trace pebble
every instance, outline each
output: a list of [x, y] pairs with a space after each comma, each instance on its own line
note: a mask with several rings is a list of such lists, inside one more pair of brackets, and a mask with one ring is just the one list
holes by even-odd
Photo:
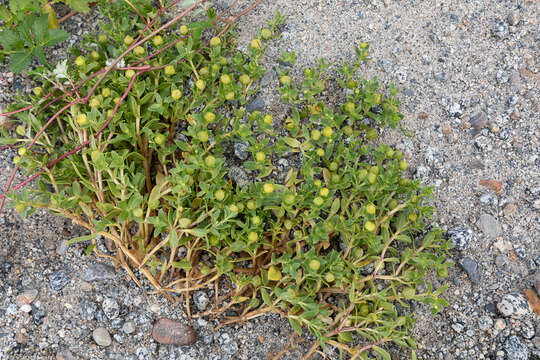
[[82, 280], [89, 282], [105, 280], [111, 280], [115, 278], [115, 271], [114, 267], [106, 264], [100, 263], [92, 263], [87, 269], [82, 276]]
[[505, 205], [503, 209], [503, 214], [506, 216], [511, 216], [515, 214], [517, 212], [518, 208], [516, 204], [512, 203], [509, 203]]
[[460, 104], [456, 102], [457, 103], [453, 103], [447, 107], [447, 111], [450, 116], [452, 117], [459, 118], [463, 113], [463, 111]]
[[122, 331], [127, 334], [131, 334], [131, 333], [135, 332], [136, 328], [136, 326], [134, 322], [132, 321], [126, 321], [122, 327]]
[[494, 328], [499, 331], [501, 331], [505, 329], [506, 327], [506, 323], [503, 318], [502, 320], [500, 318], [495, 321]]
[[532, 310], [535, 314], [540, 315], [540, 300], [539, 298], [534, 291], [530, 289], [526, 289], [524, 293], [529, 303]]
[[45, 308], [36, 306], [36, 304], [32, 304], [32, 311], [31, 313], [33, 321], [35, 325], [40, 325], [43, 323], [43, 319], [46, 315], [46, 311]]
[[529, 352], [526, 346], [522, 344], [518, 337], [514, 335], [506, 339], [503, 346], [505, 352], [508, 360], [528, 360], [529, 356], [528, 355]]
[[488, 214], [483, 214], [479, 216], [478, 225], [480, 229], [486, 236], [495, 238], [495, 237], [499, 236], [501, 232], [501, 228], [498, 222], [492, 215]]
[[[510, 76], [509, 80], [510, 88], [513, 92], [518, 93], [521, 89], [522, 84], [521, 81], [521, 77], [519, 71], [516, 70], [511, 73]], [[513, 96], [512, 102], [515, 104], [519, 100], [517, 96]]]
[[245, 160], [249, 157], [249, 153], [247, 150], [248, 146], [249, 148], [249, 143], [245, 142], [236, 142], [234, 145], [234, 152], [235, 156], [241, 160]]
[[536, 290], [536, 291], [540, 296], [540, 270], [537, 270], [535, 274], [534, 281], [534, 286]]
[[509, 76], [507, 72], [501, 69], [497, 71], [496, 75], [496, 79], [498, 83], [504, 83], [508, 82], [509, 78]]
[[493, 35], [494, 36], [499, 39], [504, 39], [509, 35], [509, 31], [508, 24], [500, 20], [496, 20], [492, 26], [491, 31]]
[[114, 299], [110, 298], [106, 298], [102, 303], [102, 307], [103, 311], [109, 320], [115, 319], [119, 315], [120, 309], [119, 305]]
[[464, 329], [464, 325], [459, 323], [453, 323], [451, 326], [453, 330], [457, 332], [458, 333], [464, 332], [463, 331]]
[[85, 298], [83, 298], [80, 303], [80, 312], [83, 318], [89, 321], [93, 320], [95, 318], [95, 314], [97, 310], [97, 304]]
[[528, 315], [531, 311], [528, 300], [524, 296], [518, 293], [511, 293], [504, 296], [497, 304], [497, 308], [502, 315], [506, 317], [510, 317], [519, 319], [524, 317]]
[[205, 311], [210, 301], [210, 300], [207, 294], [203, 291], [198, 291], [194, 293], [193, 298], [195, 305], [199, 311]]
[[94, 340], [99, 346], [106, 347], [111, 345], [112, 341], [109, 333], [105, 328], [101, 327], [99, 327], [94, 330], [92, 334]]
[[228, 177], [234, 182], [241, 188], [243, 188], [247, 186], [250, 182], [248, 176], [246, 172], [243, 168], [236, 166], [231, 166], [228, 172]]
[[478, 284], [480, 281], [480, 275], [478, 271], [478, 265], [476, 261], [472, 258], [468, 256], [461, 258], [459, 261], [460, 266], [464, 269], [470, 279], [473, 283]]
[[30, 289], [32, 290], [26, 290], [24, 291], [16, 297], [16, 301], [18, 306], [21, 306], [26, 304], [30, 304], [34, 301], [38, 294], [38, 290], [34, 289]]
[[197, 339], [197, 334], [193, 328], [178, 321], [165, 318], [161, 318], [153, 325], [152, 336], [158, 343], [169, 345], [189, 345], [194, 343]]
[[447, 238], [451, 240], [455, 246], [455, 250], [463, 251], [469, 249], [472, 243], [476, 243], [478, 241], [473, 232], [470, 228], [462, 226], [463, 227], [458, 227], [454, 229], [447, 231]]
[[493, 325], [493, 321], [489, 316], [485, 315], [484, 315], [478, 319], [478, 327], [483, 331], [488, 331]]
[[478, 131], [482, 130], [487, 124], [488, 122], [488, 118], [486, 113], [484, 112], [480, 112], [472, 116], [469, 120], [469, 122], [474, 129]]
[[264, 100], [262, 97], [258, 96], [256, 98], [249, 102], [246, 106], [246, 110], [250, 113], [254, 112], [255, 111], [262, 111], [264, 110], [266, 105]]
[[49, 277], [49, 281], [51, 289], [55, 291], [59, 291], [63, 289], [70, 281], [70, 278], [65, 270], [61, 269], [52, 273]]
[[518, 25], [520, 21], [520, 16], [518, 11], [512, 11], [507, 17], [507, 21], [509, 25], [514, 26]]
[[20, 311], [24, 312], [25, 313], [30, 313], [32, 310], [32, 308], [30, 304], [25, 304], [20, 307]]

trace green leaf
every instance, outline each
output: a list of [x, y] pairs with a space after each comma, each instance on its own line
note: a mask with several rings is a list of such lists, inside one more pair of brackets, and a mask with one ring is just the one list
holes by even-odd
[[90, 2], [87, 0], [64, 0], [63, 2], [71, 8], [76, 11], [83, 13], [88, 13], [90, 9], [88, 3]]
[[37, 48], [34, 48], [33, 54], [42, 64], [48, 66], [46, 67], [51, 67], [50, 63], [47, 60], [44, 53], [43, 48], [39, 47], [35, 47]]
[[47, 15], [43, 15], [41, 16], [36, 18], [31, 27], [33, 35], [34, 35], [34, 41], [38, 43], [41, 43], [45, 41], [47, 34], [48, 21], [48, 17]]
[[90, 255], [95, 247], [97, 245], [93, 244], [90, 244], [87, 248], [85, 252], [87, 256], [91, 256]]
[[91, 240], [97, 237], [99, 235], [96, 233], [92, 233], [92, 234], [81, 236], [73, 238], [67, 242], [67, 245], [70, 245], [86, 241]]
[[6, 21], [11, 18], [10, 12], [9, 12], [8, 8], [4, 5], [0, 5], [0, 20], [5, 21]]
[[208, 232], [204, 229], [188, 229], [183, 231], [190, 234], [196, 237], [201, 238], [205, 237], [207, 233]]
[[385, 350], [377, 346], [373, 346], [373, 348], [372, 348], [375, 352], [381, 356], [383, 360], [391, 360], [391, 358], [388, 352]]
[[260, 290], [261, 296], [263, 300], [266, 305], [271, 306], [272, 304], [270, 297], [267, 292], [266, 289], [262, 288]]
[[30, 66], [32, 58], [32, 52], [17, 52], [10, 55], [10, 60], [9, 64], [10, 70], [14, 72], [15, 73], [19, 73]]
[[50, 29], [52, 30], [48, 30], [48, 34], [47, 39], [43, 42], [42, 46], [44, 47], [53, 46], [58, 44], [68, 39], [70, 35], [67, 31], [59, 29]]
[[411, 360], [417, 360], [417, 358], [416, 354], [414, 350], [412, 350], [411, 353]]
[[192, 267], [191, 263], [187, 260], [183, 260], [175, 262], [173, 262], [173, 266], [180, 269], [188, 270], [192, 268]]
[[301, 143], [297, 140], [293, 138], [287, 137], [282, 140], [286, 143], [286, 144], [293, 148], [299, 148], [301, 147]]
[[290, 316], [289, 321], [290, 323], [293, 328], [298, 335], [301, 335], [302, 333], [302, 328], [301, 323], [297, 320], [291, 317]]
[[0, 44], [4, 49], [5, 50], [18, 50], [23, 48], [24, 44], [22, 40], [20, 39], [19, 35], [16, 31], [10, 30], [5, 30], [0, 32]]

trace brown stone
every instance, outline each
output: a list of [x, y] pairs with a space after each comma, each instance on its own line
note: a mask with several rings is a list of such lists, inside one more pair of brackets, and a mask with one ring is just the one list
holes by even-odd
[[518, 208], [517, 207], [514, 203], [509, 203], [503, 208], [503, 212], [505, 216], [510, 216], [516, 213]]
[[499, 194], [502, 186], [501, 183], [495, 180], [489, 180], [491, 179], [487, 180], [481, 180], [477, 183], [481, 186], [487, 187], [498, 194]]
[[535, 314], [540, 315], [540, 300], [538, 296], [533, 290], [529, 289], [528, 289], [526, 290], [525, 291], [525, 295], [531, 307], [535, 313]]
[[171, 345], [189, 345], [194, 343], [197, 339], [197, 334], [193, 328], [180, 322], [166, 318], [160, 318], [154, 325], [152, 332], [152, 336], [154, 340], [162, 344]]
[[20, 344], [25, 344], [27, 341], [27, 339], [24, 333], [21, 331], [22, 332], [18, 332], [15, 336], [15, 341]]
[[19, 307], [26, 304], [30, 304], [34, 301], [38, 294], [38, 290], [34, 289], [30, 290], [27, 290], [23, 292], [16, 297], [16, 302]]

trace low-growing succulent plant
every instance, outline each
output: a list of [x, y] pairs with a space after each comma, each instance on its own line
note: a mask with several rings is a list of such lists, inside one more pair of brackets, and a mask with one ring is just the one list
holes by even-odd
[[[185, 294], [187, 312], [192, 316], [218, 316], [233, 308], [240, 314], [222, 324], [245, 321], [273, 311], [286, 316], [297, 333], [307, 328], [317, 339], [306, 359], [321, 345], [332, 344], [352, 358], [368, 359], [370, 351], [389, 359], [383, 345], [391, 342], [405, 347], [416, 347], [409, 331], [414, 319], [407, 311], [410, 301], [428, 302], [436, 313], [447, 303], [440, 296], [446, 287], [419, 287], [430, 270], [442, 275], [451, 264], [444, 256], [451, 245], [429, 221], [432, 209], [424, 203], [431, 191], [408, 179], [402, 153], [387, 145], [373, 145], [375, 127], [396, 127], [401, 117], [395, 89], [380, 90], [377, 80], [357, 79], [357, 70], [367, 58], [368, 44], [356, 48], [357, 62], [341, 66], [337, 83], [345, 93], [341, 107], [325, 103], [323, 94], [330, 80], [326, 71], [329, 65], [321, 60], [317, 67], [307, 69], [299, 86], [286, 71], [279, 74], [280, 93], [287, 106], [276, 117], [256, 111], [249, 114], [244, 107], [257, 90], [257, 81], [266, 72], [259, 62], [269, 41], [279, 33], [280, 15], [259, 31], [244, 53], [236, 49], [235, 34], [209, 9], [207, 19], [188, 22], [181, 16], [160, 24], [161, 9], [147, 26], [137, 17], [126, 16], [126, 5], [119, 1], [108, 8], [119, 21], [101, 25], [104, 32], [85, 42], [83, 52], [59, 79], [38, 70], [34, 75], [43, 83], [27, 103], [23, 100], [11, 107], [17, 110], [22, 103], [27, 111], [14, 111], [19, 125], [15, 134], [3, 133], [2, 144], [20, 149], [17, 165], [38, 181], [33, 189], [16, 186], [6, 196], [23, 216], [44, 207], [88, 229], [89, 233], [70, 242], [89, 242], [88, 253], [97, 252], [96, 237], [106, 237], [116, 246], [115, 260], [138, 282], [135, 270], [139, 270], [165, 297], [173, 293]], [[245, 184], [236, 183], [230, 175], [231, 153], [235, 143], [246, 143], [249, 159], [242, 164], [258, 181]], [[225, 295], [205, 313], [190, 314], [189, 293], [214, 285]], [[278, 159], [292, 157], [301, 165], [289, 169], [283, 181], [276, 175]], [[284, 53], [283, 61], [294, 63], [295, 54]]]

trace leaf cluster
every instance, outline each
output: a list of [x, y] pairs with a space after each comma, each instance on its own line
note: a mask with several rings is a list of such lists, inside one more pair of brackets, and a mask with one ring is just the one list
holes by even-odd
[[70, 36], [66, 31], [58, 28], [59, 26], [55, 11], [51, 5], [60, 1], [77, 12], [88, 13], [90, 0], [67, 0], [57, 1], [35, 0], [10, 0], [8, 6], [0, 4], [0, 21], [4, 22], [0, 29], [0, 62], [4, 61], [5, 56], [9, 55], [9, 66], [11, 71], [19, 73], [28, 68], [33, 58], [37, 58], [43, 65], [50, 66], [45, 56], [44, 48], [56, 45], [66, 40]]

